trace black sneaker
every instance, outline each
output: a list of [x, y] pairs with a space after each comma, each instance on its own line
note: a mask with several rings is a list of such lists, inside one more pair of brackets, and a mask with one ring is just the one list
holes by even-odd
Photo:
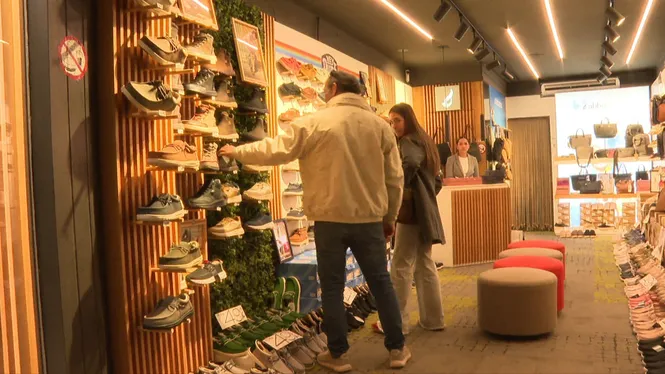
[[164, 256], [159, 258], [158, 268], [166, 270], [182, 270], [194, 267], [202, 263], [203, 259], [198, 242], [194, 241], [189, 242], [182, 242], [172, 245], [168, 253]]
[[211, 70], [206, 68], [202, 68], [198, 73], [193, 81], [188, 83], [184, 84], [185, 92], [188, 95], [198, 94], [204, 96], [210, 97], [214, 97], [217, 95], [217, 91], [215, 88], [214, 80], [216, 73]]
[[242, 136], [249, 141], [258, 141], [264, 139], [267, 135], [265, 128], [265, 122], [263, 118], [257, 118], [252, 130]]
[[258, 88], [254, 88], [253, 93], [251, 98], [248, 102], [240, 103], [239, 108], [245, 111], [256, 112], [264, 114], [269, 113], [266, 105], [265, 94], [265, 90]]
[[436, 270], [440, 270], [444, 268], [444, 264], [440, 262], [435, 262]]
[[204, 209], [215, 209], [223, 207], [228, 203], [222, 187], [222, 182], [218, 179], [213, 179], [208, 184], [203, 186], [197, 193], [196, 195], [188, 200], [188, 204], [190, 207]]
[[232, 159], [225, 157], [227, 156], [219, 156], [218, 159], [219, 166], [219, 170], [225, 172], [232, 172], [237, 171], [240, 169], [239, 168], [235, 160], [236, 159]]
[[187, 213], [179, 196], [167, 194], [163, 194], [154, 197], [149, 204], [143, 207], [137, 208], [137, 215], [136, 219], [139, 221], [163, 221], [176, 220], [186, 215]]
[[182, 293], [177, 297], [170, 296], [164, 299], [160, 300], [155, 309], [149, 314], [144, 316], [143, 323], [143, 328], [149, 330], [168, 330], [177, 326], [194, 315], [194, 309], [187, 293]]
[[159, 111], [172, 112], [177, 109], [181, 99], [179, 95], [173, 91], [160, 80], [145, 83], [129, 82], [121, 88], [123, 95], [137, 108], [145, 112], [155, 112]]
[[283, 83], [278, 89], [278, 93], [281, 99], [290, 99], [296, 97], [302, 97], [302, 90], [300, 87], [293, 83]]
[[227, 276], [227, 275], [223, 268], [223, 262], [220, 260], [215, 260], [211, 261], [206, 261], [202, 267], [191, 273], [186, 276], [186, 281], [197, 284], [210, 284], [216, 281], [220, 282], [224, 280]]
[[158, 63], [161, 65], [165, 65], [184, 64], [187, 57], [187, 55], [180, 44], [176, 39], [169, 37], [153, 37], [145, 35], [138, 42], [139, 46]]
[[258, 231], [261, 230], [272, 229], [274, 225], [272, 218], [269, 214], [264, 214], [256, 217], [251, 220], [246, 222], [245, 225], [248, 230]]
[[219, 105], [231, 108], [237, 108], [238, 106], [236, 99], [234, 95], [234, 92], [229, 79], [220, 79], [217, 85], [216, 91], [216, 95], [214, 99], [214, 102]]

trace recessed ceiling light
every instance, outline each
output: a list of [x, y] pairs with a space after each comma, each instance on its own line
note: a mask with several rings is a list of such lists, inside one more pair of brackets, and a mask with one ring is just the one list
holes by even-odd
[[610, 58], [606, 56], [602, 56], [599, 61], [610, 69], [613, 67], [614, 63]]
[[617, 26], [621, 26], [624, 22], [626, 18], [613, 7], [608, 7], [606, 10], [606, 14], [609, 19]]
[[526, 64], [527, 64], [533, 75], [536, 79], [539, 79], [539, 75], [532, 63], [526, 54], [524, 50], [518, 41], [514, 34], [510, 28], [508, 28], [507, 31], [516, 49], [518, 50]]
[[454, 37], [459, 43], [464, 36], [468, 30], [469, 29], [469, 25], [462, 19], [460, 19], [460, 24], [457, 30], [454, 35]]
[[434, 40], [433, 36], [426, 31], [419, 25], [409, 17], [403, 12], [387, 0], [379, 0], [380, 2], [396, 14], [424, 36], [430, 40]]
[[482, 40], [479, 36], [475, 36], [473, 41], [467, 49], [468, 52], [472, 54], [476, 53], [475, 52], [480, 46], [482, 42]]
[[634, 39], [625, 64], [629, 64], [637, 45], [639, 41], [648, 16], [653, 4], [653, 0], [649, 0], [646, 6], [641, 20], [639, 25]]
[[447, 1], [443, 0], [441, 0], [441, 3], [434, 14], [433, 19], [440, 23], [443, 19], [451, 9], [452, 7]]
[[605, 28], [606, 35], [611, 42], [614, 43], [619, 40], [620, 36], [620, 34], [609, 25], [606, 25]]
[[602, 46], [605, 51], [606, 52], [611, 55], [614, 56], [617, 52], [616, 48], [608, 41], [604, 41], [602, 45]]
[[553, 36], [557, 49], [561, 61], [564, 57], [564, 56], [559, 38], [555, 23], [551, 6], [550, 0], [544, 0], [547, 14], [550, 26], [551, 32]]

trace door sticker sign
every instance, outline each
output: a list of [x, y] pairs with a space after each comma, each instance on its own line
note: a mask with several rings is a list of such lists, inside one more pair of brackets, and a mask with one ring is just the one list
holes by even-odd
[[60, 58], [60, 64], [65, 74], [75, 80], [81, 80], [88, 70], [88, 57], [86, 49], [78, 39], [72, 36], [66, 36], [59, 45], [58, 50]]

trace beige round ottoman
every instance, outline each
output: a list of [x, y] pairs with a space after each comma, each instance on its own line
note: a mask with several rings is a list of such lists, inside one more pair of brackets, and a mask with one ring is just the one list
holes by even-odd
[[563, 262], [563, 254], [557, 250], [542, 248], [529, 247], [527, 248], [518, 248], [505, 250], [499, 253], [499, 259], [510, 257], [519, 256], [538, 256], [554, 258]]
[[553, 273], [539, 269], [514, 267], [516, 268], [502, 268], [485, 271], [479, 275], [477, 284], [478, 316], [478, 324], [481, 329], [493, 334], [511, 336], [533, 336], [551, 333], [555, 329], [557, 322], [557, 277]]

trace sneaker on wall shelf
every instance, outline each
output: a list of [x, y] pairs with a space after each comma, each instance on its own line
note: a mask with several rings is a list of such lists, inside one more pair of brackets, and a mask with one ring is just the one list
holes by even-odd
[[307, 228], [297, 228], [292, 234], [289, 239], [292, 245], [297, 246], [301, 246], [306, 245], [309, 243], [309, 239], [308, 235]]
[[231, 182], [223, 184], [222, 188], [225, 196], [226, 196], [228, 204], [238, 204], [242, 202], [242, 196], [240, 193], [240, 189], [238, 185], [234, 183]]
[[214, 238], [228, 238], [240, 236], [244, 235], [244, 231], [240, 217], [226, 217], [219, 222], [214, 226], [209, 228], [208, 231], [209, 235]]
[[159, 80], [143, 83], [130, 81], [121, 88], [123, 94], [133, 106], [143, 113], [154, 114], [158, 116], [166, 116], [173, 115], [175, 111], [179, 110], [178, 107], [181, 101], [180, 95], [174, 92], [170, 87]]
[[220, 179], [211, 179], [208, 183], [203, 185], [193, 198], [188, 199], [188, 205], [192, 208], [197, 209], [218, 210], [227, 205], [227, 199], [224, 193], [222, 183]]
[[184, 46], [184, 49], [188, 55], [203, 62], [207, 62], [211, 64], [216, 64], [217, 60], [214, 47], [214, 39], [212, 35], [205, 33], [200, 33], [196, 35], [191, 43]]
[[192, 118], [188, 120], [182, 121], [184, 131], [190, 133], [213, 135], [213, 136], [218, 134], [218, 129], [215, 114], [215, 108], [209, 105], [202, 104], [196, 108], [196, 112]]
[[269, 214], [259, 214], [259, 215], [250, 220], [245, 223], [246, 228], [251, 231], [259, 231], [263, 230], [272, 229], [274, 225], [272, 218]]
[[252, 130], [244, 134], [243, 133], [243, 138], [248, 141], [251, 142], [259, 141], [268, 136], [265, 130], [265, 120], [260, 117], [258, 119], [257, 117], [253, 126]]
[[183, 66], [187, 58], [187, 54], [180, 43], [176, 39], [169, 37], [156, 37], [145, 35], [138, 42], [139, 46], [154, 60], [160, 65], [164, 66], [177, 65]]
[[287, 188], [283, 191], [283, 196], [303, 196], [303, 188], [301, 183], [289, 183]]
[[238, 107], [233, 88], [231, 84], [230, 79], [220, 79], [216, 84], [216, 96], [209, 99], [204, 99], [203, 101], [213, 106], [229, 108], [233, 109]]
[[159, 151], [152, 151], [148, 152], [147, 163], [150, 166], [168, 169], [175, 168], [198, 169], [200, 165], [195, 147], [181, 140], [177, 140], [172, 143], [165, 146]]
[[249, 189], [242, 193], [244, 197], [249, 200], [259, 201], [272, 200], [273, 198], [272, 189], [270, 185], [264, 182], [259, 182], [255, 184]]
[[239, 168], [235, 160], [236, 159], [232, 159], [225, 156], [220, 156], [218, 152], [218, 156], [219, 170], [223, 172], [232, 173], [236, 173], [239, 169]]
[[143, 329], [148, 330], [169, 330], [192, 318], [194, 314], [194, 309], [190, 300], [189, 294], [184, 292], [176, 297], [169, 296], [159, 301], [154, 310], [148, 314], [144, 316], [143, 323]]
[[153, 222], [174, 221], [179, 220], [188, 213], [178, 195], [162, 194], [161, 195], [153, 197], [148, 205], [137, 208], [136, 221]]
[[202, 68], [197, 74], [194, 80], [184, 84], [185, 94], [188, 95], [199, 95], [210, 98], [217, 96], [217, 91], [215, 87], [215, 78], [217, 73], [209, 69]]
[[293, 209], [288, 212], [285, 218], [286, 220], [299, 221], [307, 221], [307, 218], [304, 212], [301, 208], [296, 208], [298, 209]]
[[241, 102], [238, 106], [241, 111], [246, 112], [254, 112], [263, 114], [267, 114], [269, 112], [266, 103], [266, 93], [264, 89], [257, 87], [253, 89], [252, 95], [249, 101], [245, 102]]
[[216, 282], [221, 282], [227, 278], [227, 274], [223, 267], [223, 261], [218, 259], [210, 261], [205, 261], [202, 267], [194, 271], [186, 276], [187, 281], [192, 283], [201, 285], [210, 284]]
[[172, 245], [167, 254], [159, 258], [158, 265], [159, 269], [175, 271], [180, 270], [186, 270], [200, 265], [203, 261], [203, 257], [201, 253], [199, 243], [195, 241], [189, 242], [182, 242]]
[[200, 161], [200, 170], [207, 171], [219, 171], [220, 168], [217, 155], [218, 144], [214, 142], [209, 142], [204, 145], [203, 153], [202, 157]]
[[236, 72], [233, 68], [230, 55], [227, 51], [223, 49], [219, 49], [216, 55], [216, 61], [213, 63], [203, 63], [202, 67], [215, 71], [227, 77], [232, 77], [236, 76]]

